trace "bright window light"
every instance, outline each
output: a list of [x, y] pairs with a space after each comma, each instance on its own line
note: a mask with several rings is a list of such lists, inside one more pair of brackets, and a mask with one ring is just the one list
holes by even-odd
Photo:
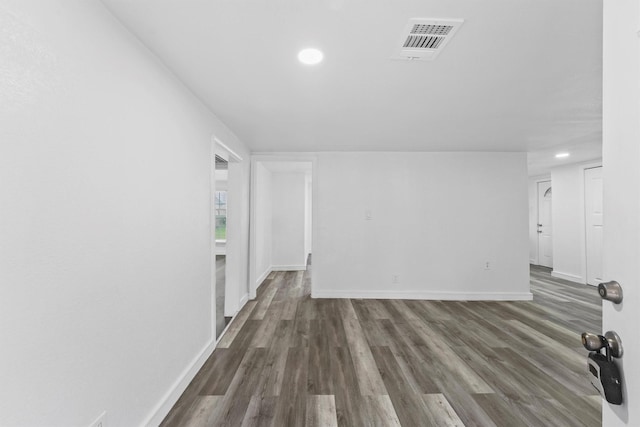
[[315, 65], [319, 63], [323, 60], [323, 54], [320, 50], [313, 48], [302, 49], [298, 54], [298, 60], [302, 63], [308, 65]]
[[562, 153], [559, 153], [554, 156], [557, 158], [564, 158], [569, 157], [570, 154], [566, 152]]

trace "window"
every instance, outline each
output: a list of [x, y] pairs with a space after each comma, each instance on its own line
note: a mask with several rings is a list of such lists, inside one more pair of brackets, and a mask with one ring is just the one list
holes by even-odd
[[227, 211], [227, 191], [215, 191], [215, 240], [226, 240]]

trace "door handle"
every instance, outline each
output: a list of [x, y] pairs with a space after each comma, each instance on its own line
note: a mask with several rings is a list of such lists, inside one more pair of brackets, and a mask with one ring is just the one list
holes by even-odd
[[542, 224], [537, 224], [538, 227], [542, 227], [544, 225]]
[[607, 282], [598, 284], [598, 291], [602, 299], [611, 301], [615, 304], [620, 304], [623, 299], [623, 294], [622, 289], [619, 283], [615, 281], [611, 281]]
[[581, 340], [584, 347], [590, 351], [598, 351], [604, 347], [607, 353], [607, 358], [615, 357], [616, 358], [621, 358], [623, 354], [623, 349], [620, 337], [615, 331], [608, 331], [603, 335], [598, 335], [586, 332], [581, 335]]
[[542, 233], [542, 230], [539, 230], [536, 232], [541, 233]]
[[[622, 378], [618, 366], [612, 359], [622, 357], [623, 351], [620, 337], [613, 331], [607, 331], [604, 336], [585, 332], [581, 337], [583, 346], [590, 351], [587, 360], [587, 366], [589, 374], [590, 382], [609, 403], [616, 405], [622, 404]], [[605, 355], [600, 352], [604, 347]]]

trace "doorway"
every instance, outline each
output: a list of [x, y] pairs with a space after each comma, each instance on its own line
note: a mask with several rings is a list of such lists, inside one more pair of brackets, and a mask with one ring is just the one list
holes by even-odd
[[211, 247], [212, 251], [213, 317], [213, 329], [218, 340], [227, 326], [240, 307], [241, 282], [240, 265], [240, 225], [242, 173], [241, 166], [242, 158], [215, 137], [213, 141], [214, 161], [214, 176], [211, 213], [212, 231]]
[[313, 244], [313, 196], [315, 166], [315, 156], [305, 156], [257, 155], [252, 158], [251, 169], [252, 183], [251, 187], [250, 278], [250, 299], [256, 298], [258, 288], [273, 271], [306, 271]]
[[220, 154], [215, 154], [215, 189], [214, 198], [215, 220], [215, 269], [216, 285], [215, 292], [216, 314], [215, 325], [216, 323], [216, 336], [219, 338], [231, 317], [226, 317], [224, 312], [226, 291], [226, 259], [227, 219], [228, 205], [227, 201], [228, 191], [228, 160], [223, 158]]
[[537, 215], [538, 254], [538, 264], [546, 267], [553, 268], [552, 229], [552, 190], [551, 181], [544, 181], [537, 184], [538, 188], [537, 206], [538, 210]]

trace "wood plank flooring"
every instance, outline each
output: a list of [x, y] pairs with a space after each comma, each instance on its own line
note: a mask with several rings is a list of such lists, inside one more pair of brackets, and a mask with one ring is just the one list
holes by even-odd
[[458, 302], [436, 301], [310, 299], [310, 272], [273, 272], [260, 288], [257, 299], [248, 303], [232, 323], [217, 348], [164, 421], [162, 426], [473, 426], [580, 426], [601, 426], [601, 402], [586, 376], [586, 351], [581, 346], [579, 334], [584, 331], [599, 331], [601, 327], [601, 303], [595, 289], [552, 278], [547, 269], [532, 267], [531, 284], [534, 300], [530, 302]]

